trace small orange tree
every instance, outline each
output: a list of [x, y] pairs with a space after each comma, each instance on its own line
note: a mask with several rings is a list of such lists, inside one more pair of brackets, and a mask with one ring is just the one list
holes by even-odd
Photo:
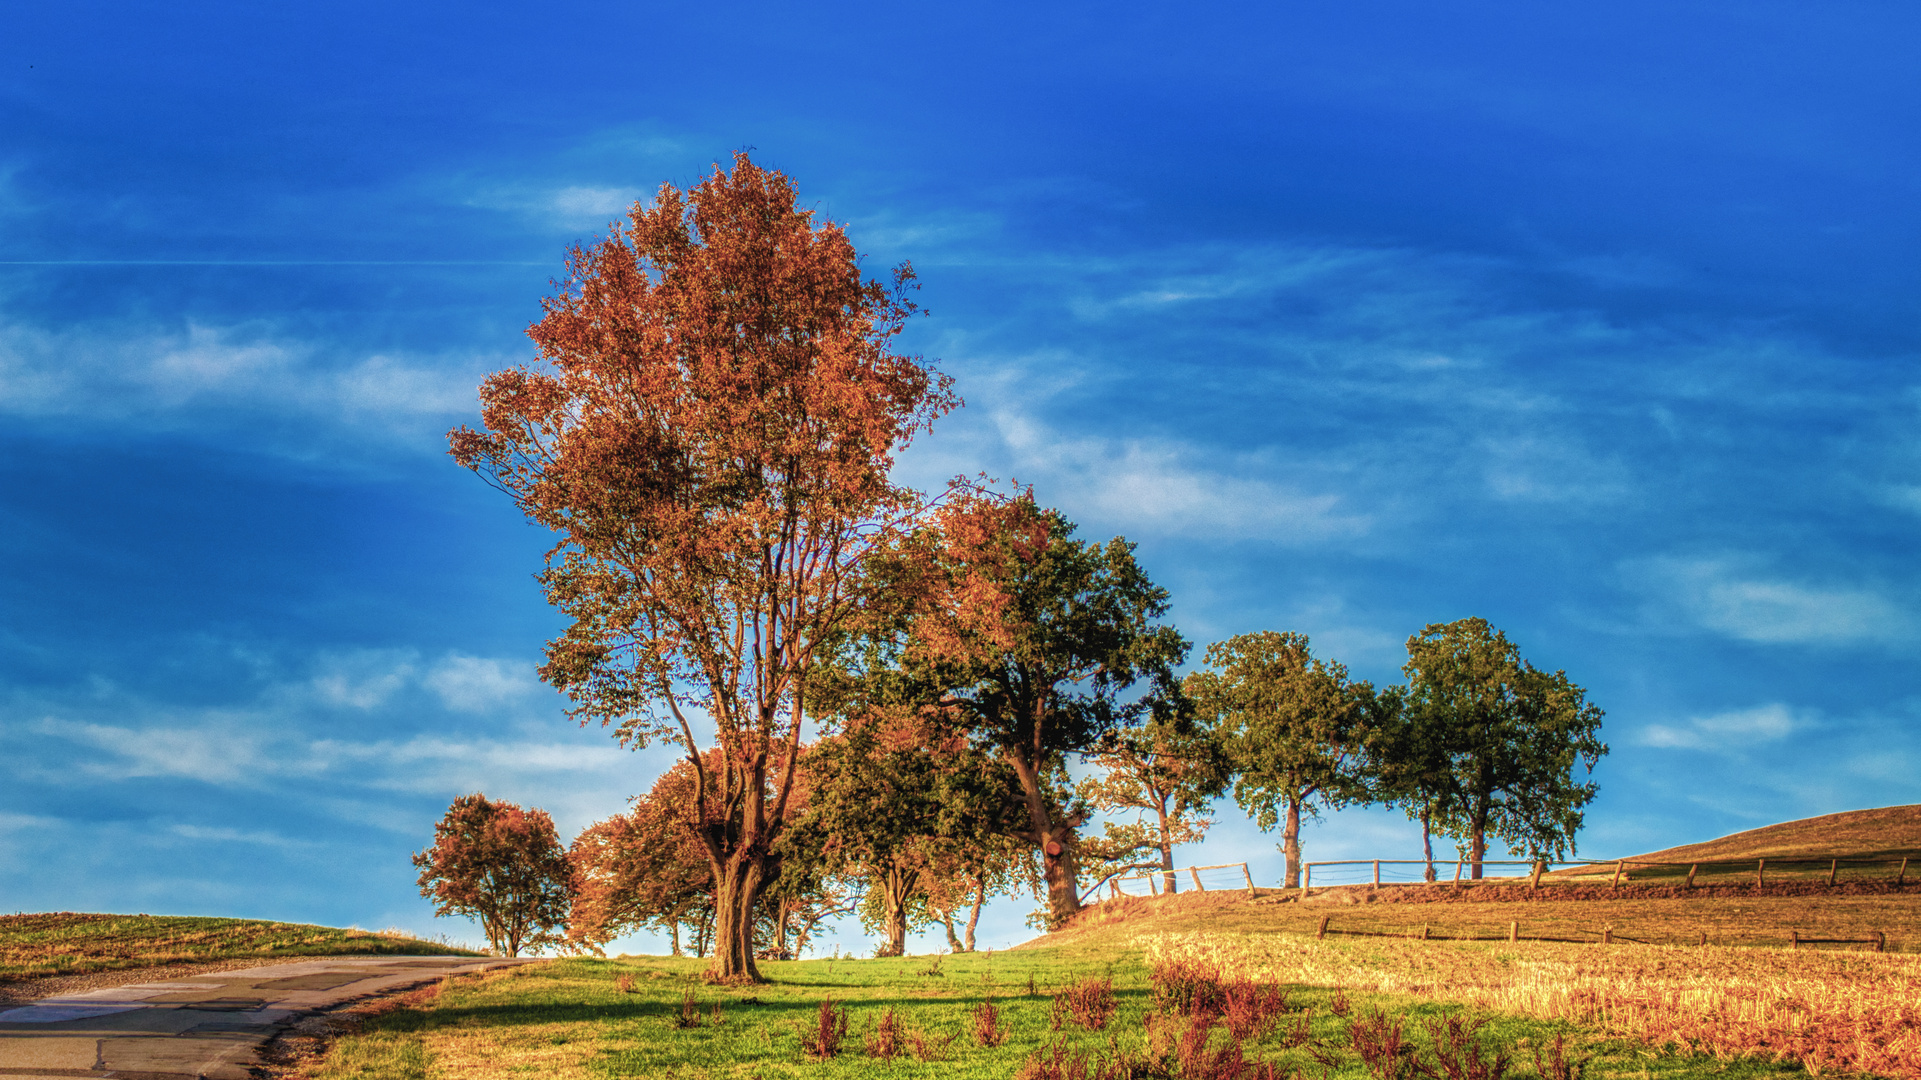
[[[548, 646], [542, 677], [571, 697], [576, 718], [611, 724], [624, 744], [677, 741], [696, 774], [686, 822], [707, 852], [715, 887], [717, 975], [758, 980], [752, 942], [756, 903], [781, 874], [777, 843], [787, 822], [808, 704], [803, 690], [826, 642], [857, 608], [859, 567], [869, 551], [919, 516], [921, 499], [888, 478], [895, 454], [934, 418], [958, 404], [947, 379], [891, 347], [914, 306], [906, 297], [914, 276], [904, 263], [889, 286], [862, 279], [855, 251], [841, 227], [800, 208], [792, 181], [740, 155], [689, 192], [664, 184], [651, 206], [635, 205], [626, 229], [570, 256], [571, 276], [530, 332], [546, 365], [496, 372], [481, 387], [484, 433], [462, 428], [449, 434], [452, 455], [510, 495], [529, 518], [561, 535], [542, 576], [548, 597], [573, 623]], [[710, 732], [716, 755], [704, 757], [697, 727]]]
[[711, 919], [712, 875], [706, 851], [683, 819], [695, 785], [693, 766], [681, 760], [660, 777], [648, 793], [633, 798], [629, 812], [593, 824], [576, 837], [568, 852], [575, 874], [575, 893], [567, 930], [570, 943], [597, 952], [607, 941], [650, 925], [669, 932], [672, 955], [683, 956], [680, 931], [683, 924], [704, 925]]
[[540, 809], [525, 810], [510, 802], [490, 800], [478, 793], [457, 799], [437, 826], [434, 847], [413, 856], [422, 895], [435, 901], [437, 915], [466, 915], [479, 921], [491, 948], [502, 956], [517, 956], [524, 946], [537, 949], [560, 940], [553, 932], [566, 923], [570, 895], [571, 869], [550, 816]]

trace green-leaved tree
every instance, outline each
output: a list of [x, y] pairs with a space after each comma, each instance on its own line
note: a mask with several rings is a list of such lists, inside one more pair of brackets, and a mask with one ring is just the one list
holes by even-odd
[[1299, 887], [1301, 862], [1300, 828], [1303, 816], [1368, 797], [1361, 766], [1373, 693], [1369, 683], [1350, 681], [1345, 666], [1313, 657], [1305, 634], [1265, 631], [1240, 635], [1208, 647], [1205, 669], [1188, 675], [1184, 686], [1200, 717], [1220, 732], [1235, 773], [1234, 796], [1263, 831], [1282, 827], [1287, 887]]
[[1408, 640], [1406, 723], [1420, 751], [1412, 757], [1419, 795], [1438, 827], [1465, 842], [1473, 878], [1480, 879], [1489, 836], [1505, 841], [1513, 854], [1558, 858], [1573, 853], [1585, 806], [1596, 796], [1597, 784], [1573, 775], [1578, 765], [1588, 774], [1609, 748], [1598, 737], [1603, 711], [1587, 702], [1584, 689], [1570, 681], [1564, 671], [1543, 672], [1522, 659], [1517, 648], [1482, 618], [1429, 625]]

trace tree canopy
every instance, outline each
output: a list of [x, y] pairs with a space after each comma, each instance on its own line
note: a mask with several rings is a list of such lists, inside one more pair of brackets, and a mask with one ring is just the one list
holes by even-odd
[[[864, 279], [845, 230], [800, 207], [792, 181], [741, 156], [687, 192], [664, 184], [651, 205], [635, 204], [625, 229], [569, 255], [569, 277], [530, 330], [542, 363], [494, 373], [481, 385], [483, 432], [462, 427], [449, 434], [452, 455], [511, 496], [528, 518], [560, 534], [541, 577], [549, 600], [572, 622], [548, 647], [542, 677], [571, 697], [575, 717], [610, 724], [629, 745], [664, 737], [679, 743], [695, 774], [688, 820], [708, 854], [715, 882], [718, 974], [757, 980], [752, 941], [756, 902], [780, 874], [776, 845], [786, 821], [807, 709], [803, 687], [822, 647], [855, 608], [854, 582], [863, 558], [922, 513], [920, 497], [889, 479], [895, 454], [956, 401], [945, 378], [893, 345], [913, 306], [911, 269], [903, 263], [889, 285]], [[698, 728], [708, 731], [719, 755], [704, 758]]]
[[1603, 714], [1562, 671], [1542, 672], [1520, 657], [1518, 648], [1484, 619], [1470, 618], [1430, 626], [1408, 640], [1406, 721], [1424, 748], [1416, 758], [1420, 792], [1440, 828], [1465, 841], [1474, 878], [1480, 878], [1489, 835], [1508, 843], [1511, 853], [1557, 858], [1573, 852], [1584, 809], [1599, 789], [1593, 781], [1574, 778], [1577, 764], [1589, 774], [1608, 748], [1598, 735]]
[[929, 707], [945, 711], [957, 731], [1013, 768], [1026, 824], [1022, 834], [1041, 852], [1050, 921], [1057, 923], [1080, 909], [1075, 832], [1088, 811], [1073, 801], [1065, 769], [1066, 754], [1107, 748], [1114, 733], [1156, 715], [1174, 716], [1183, 705], [1173, 669], [1184, 660], [1188, 645], [1175, 629], [1159, 622], [1167, 610], [1167, 592], [1151, 581], [1122, 537], [1103, 544], [1074, 539], [1074, 525], [1056, 511], [1041, 508], [1027, 491], [1007, 498], [980, 491], [960, 491], [938, 511], [935, 528], [916, 535], [920, 565], [936, 581], [911, 619], [903, 666]]
[[456, 799], [436, 828], [434, 846], [413, 856], [413, 863], [421, 872], [417, 882], [424, 897], [434, 900], [436, 915], [460, 914], [478, 920], [491, 948], [501, 956], [517, 956], [524, 947], [538, 949], [560, 941], [553, 931], [566, 924], [571, 887], [571, 869], [549, 814], [539, 809], [524, 810], [514, 803], [490, 800], [478, 793]]
[[1321, 805], [1334, 806], [1366, 798], [1366, 784], [1360, 768], [1372, 690], [1368, 683], [1350, 681], [1345, 666], [1313, 657], [1306, 635], [1267, 631], [1239, 635], [1208, 647], [1205, 669], [1188, 675], [1184, 685], [1199, 715], [1219, 732], [1234, 767], [1234, 797], [1264, 831], [1282, 825], [1287, 887], [1298, 887], [1301, 861], [1300, 831], [1303, 814], [1314, 816]]

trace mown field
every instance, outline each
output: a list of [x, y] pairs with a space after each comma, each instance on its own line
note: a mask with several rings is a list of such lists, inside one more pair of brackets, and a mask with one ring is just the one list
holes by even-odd
[[[1435, 1032], [1449, 1017], [1484, 1020], [1474, 1037], [1488, 1061], [1506, 1054], [1513, 1075], [1536, 1073], [1533, 1051], [1542, 1048], [1552, 1075], [1556, 1035], [1568, 1040], [1562, 1060], [1594, 1077], [1616, 1075], [1648, 1080], [1761, 1077], [1800, 1070], [1768, 1060], [1727, 1060], [1651, 1050], [1632, 1039], [1602, 1036], [1567, 1022], [1464, 1007], [1416, 994], [1290, 985], [1268, 1031], [1236, 1041], [1224, 1020], [1209, 1025], [1196, 1053], [1191, 1013], [1157, 1000], [1144, 955], [1065, 947], [946, 957], [935, 971], [932, 957], [813, 961], [765, 964], [768, 984], [737, 989], [706, 985], [700, 961], [655, 959], [572, 960], [448, 982], [338, 1040], [314, 1076], [322, 1080], [426, 1080], [430, 1078], [841, 1077], [1053, 1078], [1107, 1076], [1235, 1077], [1298, 1072], [1322, 1080], [1383, 1080], [1357, 1050], [1355, 1033], [1390, 1025], [1432, 1069]], [[1098, 1028], [1084, 1028], [1054, 1002], [1088, 980], [1112, 980], [1114, 1013]], [[818, 1029], [822, 1001], [846, 1010], [846, 1035], [831, 1059], [809, 1053], [805, 1039]], [[982, 1046], [977, 1015], [991, 1001], [1004, 1042]], [[899, 1034], [885, 1038], [890, 1009]]]
[[1185, 893], [1170, 897], [1126, 897], [1092, 906], [1065, 936], [1069, 941], [1124, 922], [1133, 931], [1181, 928], [1204, 916], [1212, 929], [1235, 932], [1315, 933], [1324, 917], [1331, 936], [1347, 934], [1418, 936], [1425, 926], [1430, 937], [1504, 940], [1513, 928], [1522, 938], [1598, 942], [1607, 936], [1624, 943], [1698, 945], [1704, 933], [1710, 945], [1787, 946], [1794, 932], [1805, 938], [1866, 938], [1879, 931], [1892, 951], [1921, 951], [1921, 883], [1918, 879], [1903, 888], [1783, 883], [1759, 889], [1748, 886], [1713, 886], [1688, 890], [1662, 885], [1624, 885], [1619, 888], [1544, 884], [1538, 891], [1516, 883], [1484, 883], [1457, 891], [1449, 885], [1318, 890], [1304, 902], [1296, 891], [1264, 891], [1251, 903], [1243, 891]]
[[473, 955], [470, 951], [397, 934], [243, 919], [70, 913], [0, 915], [0, 982], [181, 963], [326, 955]]
[[[1744, 1077], [1803, 1071], [1921, 1078], [1921, 956], [1775, 947], [1775, 932], [1791, 926], [1900, 925], [1911, 948], [1920, 896], [1719, 898], [1282, 905], [1221, 892], [1099, 904], [1069, 930], [1011, 952], [930, 958], [817, 960], [763, 965], [771, 984], [737, 989], [705, 985], [699, 960], [571, 960], [443, 985], [339, 1041], [316, 1075], [328, 1079], [391, 1077], [895, 1076], [1216, 1078], [1295, 1075], [1323, 1080], [1497, 1080], [1498, 1075], [1573, 1080], [1581, 1060], [1588, 1078]], [[1236, 1042], [1223, 1014], [1194, 1042], [1192, 1012], [1170, 1007], [1159, 971], [1213, 971], [1219, 979], [1275, 988], [1286, 1000], [1270, 1027]], [[1533, 924], [1611, 922], [1622, 930], [1615, 944], [1440, 940], [1441, 933], [1505, 927], [1517, 909]], [[1111, 977], [1116, 1012], [1095, 1030], [1055, 1020], [1078, 984]], [[848, 1009], [843, 1053], [821, 1061], [804, 1046], [824, 1000]], [[1445, 1055], [1449, 1019], [1478, 1023], [1479, 1065]], [[1727, 928], [1719, 944], [1634, 944], [1628, 935], [1688, 934], [1705, 921]], [[976, 1013], [991, 1000], [1008, 1035], [997, 1047], [975, 1039]], [[1314, 936], [1322, 915], [1396, 936]], [[1379, 1045], [1391, 1028], [1409, 1049], [1381, 1059]], [[1534, 1051], [1568, 1039], [1562, 1068]], [[1740, 944], [1739, 928], [1767, 944]], [[1427, 924], [1427, 941], [1405, 932]], [[887, 1037], [890, 1008], [899, 1031]]]

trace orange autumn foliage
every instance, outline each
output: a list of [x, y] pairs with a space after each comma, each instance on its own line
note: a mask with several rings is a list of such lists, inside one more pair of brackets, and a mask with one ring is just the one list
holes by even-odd
[[773, 851], [789, 819], [799, 741], [808, 715], [805, 686], [832, 637], [857, 611], [861, 563], [924, 512], [921, 497], [889, 479], [895, 454], [935, 418], [958, 404], [947, 379], [893, 346], [913, 306], [911, 267], [899, 267], [890, 286], [862, 279], [856, 253], [842, 227], [801, 208], [792, 181], [741, 156], [688, 191], [664, 185], [651, 205], [635, 205], [626, 228], [570, 255], [570, 276], [530, 331], [543, 363], [495, 373], [481, 385], [484, 431], [461, 428], [449, 434], [453, 456], [507, 493], [531, 520], [560, 534], [542, 577], [549, 600], [573, 621], [549, 647], [541, 676], [572, 698], [574, 716], [613, 725], [623, 742], [676, 741], [695, 772], [687, 821], [706, 852], [715, 883], [717, 975], [757, 979], [752, 944], [755, 905], [779, 874]]

